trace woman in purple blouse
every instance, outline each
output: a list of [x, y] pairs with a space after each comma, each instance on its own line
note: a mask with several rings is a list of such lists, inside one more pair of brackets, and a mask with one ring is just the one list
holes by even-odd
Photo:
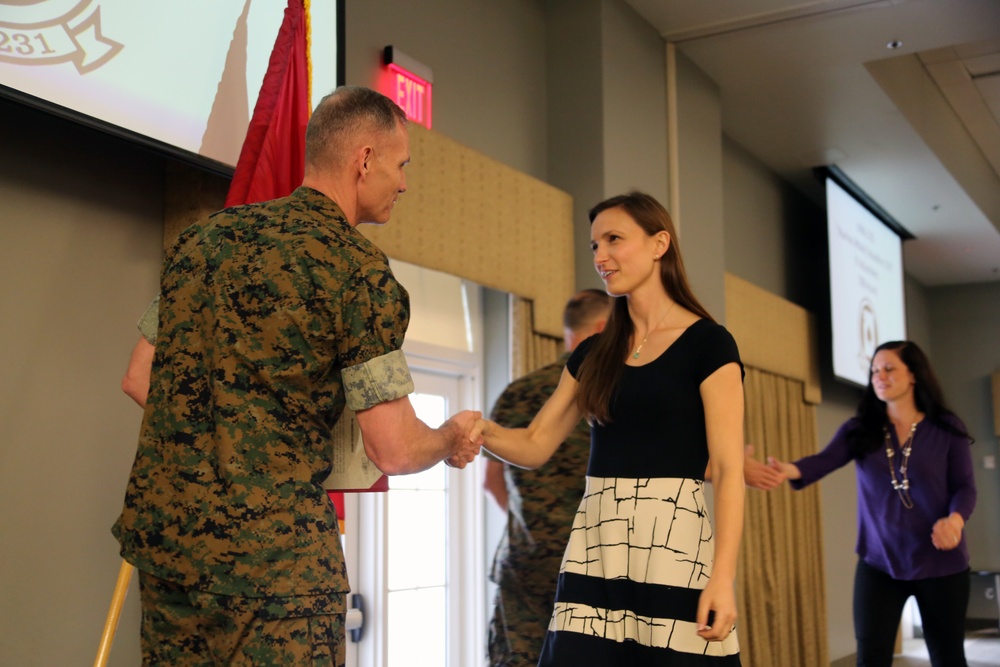
[[872, 360], [870, 378], [854, 417], [845, 423], [823, 451], [788, 464], [770, 458], [770, 465], [788, 478], [794, 489], [801, 489], [854, 460], [857, 472], [858, 512], [857, 566], [853, 602], [858, 667], [890, 667], [896, 634], [904, 602], [912, 595], [917, 599], [930, 658], [933, 667], [964, 667], [964, 624], [969, 595], [969, 556], [963, 529], [976, 503], [969, 435], [961, 421], [944, 405], [941, 390], [925, 353], [911, 341], [894, 341], [879, 345]]

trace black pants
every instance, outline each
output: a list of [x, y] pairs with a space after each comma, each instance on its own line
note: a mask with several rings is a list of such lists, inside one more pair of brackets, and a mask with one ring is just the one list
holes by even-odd
[[858, 667], [891, 667], [897, 629], [905, 602], [911, 595], [916, 597], [922, 621], [924, 636], [933, 667], [967, 667], [964, 651], [964, 626], [969, 597], [970, 585], [968, 570], [954, 575], [911, 581], [899, 580], [859, 560], [856, 572], [853, 605]]

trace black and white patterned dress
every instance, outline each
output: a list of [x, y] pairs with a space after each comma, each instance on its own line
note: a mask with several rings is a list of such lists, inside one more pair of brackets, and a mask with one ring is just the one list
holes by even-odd
[[[586, 492], [577, 512], [559, 575], [556, 602], [538, 666], [620, 665], [695, 666], [740, 664], [736, 631], [723, 642], [708, 642], [697, 635], [696, 613], [699, 596], [711, 576], [713, 560], [713, 533], [703, 493], [708, 454], [704, 412], [699, 389], [701, 382], [724, 364], [741, 361], [735, 341], [723, 326], [701, 319], [689, 327], [660, 357], [640, 367], [626, 366], [612, 402], [610, 424], [593, 426]], [[596, 337], [581, 343], [566, 366], [574, 377]]]

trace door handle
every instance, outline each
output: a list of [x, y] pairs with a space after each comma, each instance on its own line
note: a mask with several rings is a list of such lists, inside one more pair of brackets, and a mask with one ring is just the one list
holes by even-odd
[[362, 638], [365, 624], [364, 603], [364, 597], [360, 594], [350, 594], [351, 608], [346, 611], [345, 618], [345, 628], [349, 632], [351, 642], [356, 643], [360, 642]]

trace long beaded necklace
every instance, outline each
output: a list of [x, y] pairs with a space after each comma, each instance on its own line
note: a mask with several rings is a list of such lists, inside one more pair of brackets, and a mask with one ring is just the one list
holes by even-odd
[[883, 426], [886, 444], [886, 453], [890, 470], [892, 487], [897, 493], [904, 506], [908, 509], [913, 509], [913, 503], [909, 491], [909, 482], [907, 473], [908, 467], [908, 462], [911, 452], [916, 428], [918, 422], [914, 421], [911, 425], [907, 439], [901, 448], [902, 458], [900, 469], [901, 480], [897, 479], [894, 463], [895, 451], [892, 446], [888, 426]]
[[648, 330], [646, 335], [636, 349], [632, 356], [634, 359], [638, 359], [641, 351], [651, 333], [657, 329], [665, 320], [676, 303], [676, 301], [673, 301], [659, 322], [652, 328]]

